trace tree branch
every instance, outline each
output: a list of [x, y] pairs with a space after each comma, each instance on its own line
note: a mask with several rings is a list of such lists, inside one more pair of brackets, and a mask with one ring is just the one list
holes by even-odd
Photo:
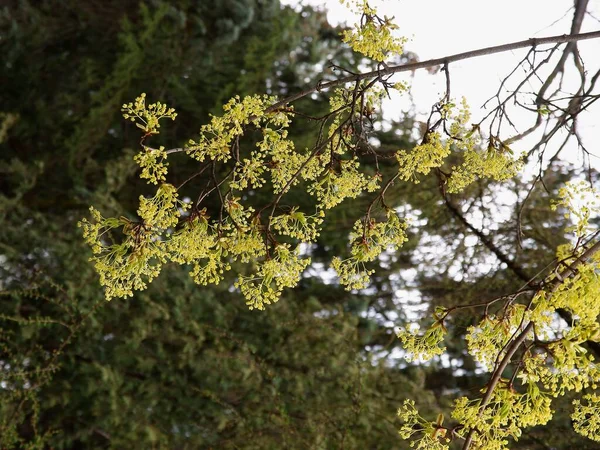
[[[490, 380], [484, 396], [479, 407], [480, 416], [488, 404], [492, 397], [493, 391], [500, 380], [503, 372], [510, 362], [514, 354], [525, 340], [528, 334], [533, 328], [533, 322], [529, 322], [520, 334], [514, 338], [513, 342], [506, 348], [506, 353], [494, 371]], [[561, 276], [553, 279], [547, 286], [549, 289], [550, 294], [554, 293], [566, 279], [576, 274], [577, 269], [600, 251], [600, 241], [598, 241], [584, 252], [580, 257], [561, 272]], [[471, 429], [467, 435], [463, 445], [462, 450], [469, 450], [475, 430]]]
[[489, 237], [481, 230], [472, 225], [463, 215], [456, 206], [450, 200], [447, 195], [444, 195], [444, 201], [447, 208], [463, 225], [479, 238], [482, 243], [503, 263], [522, 281], [528, 283], [532, 281], [532, 277], [527, 274], [524, 269], [512, 260], [497, 247], [490, 237]]
[[271, 112], [287, 105], [292, 102], [318, 91], [325, 90], [348, 83], [367, 79], [378, 78], [398, 73], [417, 70], [440, 65], [446, 65], [453, 62], [483, 56], [510, 51], [522, 48], [535, 47], [539, 45], [569, 43], [584, 40], [600, 38], [600, 30], [592, 32], [567, 35], [560, 35], [541, 38], [532, 38], [521, 41], [478, 49], [439, 58], [431, 59], [426, 61], [404, 64], [396, 66], [389, 66], [382, 69], [349, 76], [340, 79], [318, 84], [317, 86], [309, 88], [285, 98], [268, 108], [266, 112]]
[[[469, 230], [478, 237], [485, 247], [493, 253], [497, 257], [499, 261], [505, 264], [510, 271], [522, 281], [529, 284], [533, 281], [533, 277], [529, 276], [524, 268], [511, 259], [504, 253], [500, 249], [489, 236], [471, 224], [461, 212], [457, 206], [452, 203], [447, 195], [442, 192], [445, 204], [448, 210]], [[571, 314], [563, 308], [556, 309], [556, 313], [567, 323], [569, 323], [573, 320]], [[600, 343], [592, 341], [586, 341], [586, 344], [595, 355], [600, 358]]]
[[[551, 36], [540, 38], [532, 38], [525, 40], [473, 50], [439, 58], [393, 66], [389, 66], [373, 71], [352, 75], [327, 82], [320, 82], [315, 86], [306, 89], [289, 96], [275, 103], [264, 111], [267, 114], [285, 107], [293, 102], [316, 92], [329, 89], [349, 83], [370, 79], [386, 77], [398, 73], [414, 71], [421, 69], [442, 65], [447, 68], [448, 64], [462, 60], [530, 47], [535, 47], [539, 45], [570, 43], [585, 40], [600, 38], [600, 30], [577, 34]], [[166, 150], [166, 154], [185, 152], [186, 148], [175, 148]]]

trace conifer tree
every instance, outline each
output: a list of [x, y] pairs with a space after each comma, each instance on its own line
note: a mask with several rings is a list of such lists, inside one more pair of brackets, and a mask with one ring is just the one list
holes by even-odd
[[[576, 94], [551, 93], [548, 86], [566, 76], [568, 56], [578, 58], [577, 41], [600, 37], [600, 32], [579, 33], [588, 2], [577, 2], [571, 34], [508, 44], [422, 62], [409, 61], [392, 19], [380, 16], [367, 1], [346, 2], [359, 16], [357, 27], [343, 31], [342, 40], [355, 52], [345, 65], [332, 63], [332, 72], [310, 86], [279, 85], [269, 73], [220, 92], [228, 94], [193, 136], [167, 131], [184, 116], [174, 102], [143, 94], [119, 103], [123, 117], [139, 134], [139, 148], [106, 170], [107, 189], [88, 188], [91, 214], [79, 222], [106, 298], [125, 309], [143, 302], [151, 305], [145, 318], [164, 332], [159, 337], [135, 321], [102, 335], [108, 342], [130, 326], [134, 345], [150, 351], [135, 358], [136, 370], [106, 365], [90, 354], [74, 354], [73, 360], [100, 368], [104, 386], [110, 386], [110, 411], [146, 405], [134, 427], [127, 427], [118, 414], [100, 422], [91, 411], [86, 439], [102, 438], [117, 446], [142, 438], [162, 446], [183, 445], [188, 439], [234, 449], [242, 441], [247, 448], [365, 446], [388, 448], [386, 441], [366, 444], [380, 408], [387, 408], [389, 397], [374, 402], [378, 386], [385, 392], [400, 379], [416, 387], [390, 391], [400, 406], [400, 441], [417, 448], [516, 449], [519, 441], [543, 447], [545, 440], [529, 428], [563, 419], [564, 398], [574, 399], [570, 419], [576, 432], [592, 440], [600, 440], [597, 420], [598, 344], [597, 251], [595, 171], [587, 166], [587, 181], [575, 181], [581, 174], [571, 168], [543, 163], [548, 143], [565, 127], [587, 153], [574, 126], [578, 118], [598, 97], [593, 88], [598, 77], [579, 70], [581, 85]], [[520, 90], [496, 95], [497, 105], [487, 117], [472, 119], [467, 102], [454, 99], [449, 91], [453, 61], [518, 48], [530, 49], [520, 65], [529, 68], [520, 86], [540, 80], [533, 101], [536, 124], [523, 134], [507, 134], [507, 103], [517, 99]], [[419, 141], [410, 145], [410, 126], [400, 149], [397, 138], [379, 130], [381, 100], [393, 90], [405, 93], [407, 86], [394, 80], [395, 73], [440, 65], [448, 87], [422, 128]], [[171, 415], [171, 423], [158, 420], [152, 411], [174, 405], [149, 394], [147, 403], [135, 404], [133, 395], [142, 396], [150, 378], [194, 377], [209, 378], [241, 370], [244, 383], [194, 391], [213, 402], [222, 415]], [[83, 155], [92, 154], [106, 137], [93, 138], [94, 127], [134, 81], [134, 70], [124, 84], [106, 82], [97, 95], [99, 108], [78, 124], [67, 141], [71, 149], [68, 165], [78, 188], [92, 181], [98, 162], [89, 167]], [[398, 345], [409, 363], [447, 358], [458, 362], [466, 375], [453, 377], [461, 394], [441, 402], [436, 417], [430, 396], [415, 395], [425, 387], [440, 391], [449, 381], [433, 381], [445, 369], [434, 363], [427, 369], [397, 363], [394, 371], [372, 358]], [[317, 342], [331, 341], [339, 352], [323, 359], [324, 372], [293, 357], [270, 356], [276, 346], [302, 336], [301, 353], [320, 349], [310, 338], [313, 329], [330, 329]], [[393, 293], [400, 287], [424, 298], [432, 312], [421, 325], [404, 324], [393, 342], [389, 323], [399, 319]], [[125, 27], [124, 47], [138, 51], [157, 35], [171, 9], [140, 7], [140, 18], [147, 31]], [[216, 364], [162, 372], [157, 361], [170, 361], [172, 346], [184, 352], [212, 354]], [[245, 297], [247, 320], [256, 321], [242, 341], [235, 337], [236, 324], [215, 300]], [[347, 294], [345, 303], [337, 302], [307, 273], [329, 263]], [[160, 273], [188, 287], [192, 284], [179, 278], [178, 264], [187, 270], [193, 282], [213, 301], [185, 303]], [[125, 162], [134, 160], [141, 182], [128, 182], [127, 209], [106, 196], [125, 184], [125, 176], [113, 176], [114, 167], [126, 167], [128, 175], [137, 170]], [[8, 404], [19, 414], [30, 400], [32, 413], [19, 417], [38, 437], [39, 401], [29, 393]], [[10, 170], [23, 176], [22, 187], [11, 199], [17, 210], [37, 172], [20, 168], [16, 159]], [[215, 21], [217, 31], [250, 25], [243, 9], [232, 8], [234, 18]], [[248, 69], [266, 66], [257, 62], [258, 55], [276, 56], [259, 40], [245, 47], [257, 53], [244, 61]], [[517, 151], [521, 138], [546, 124], [540, 143], [527, 152]], [[314, 392], [318, 383], [348, 395], [301, 398], [306, 382]], [[205, 327], [197, 328], [183, 318], [190, 308], [209, 308]], [[118, 76], [153, 58], [131, 54], [113, 69]], [[86, 347], [85, 333], [66, 323], [67, 335], [56, 347], [59, 354], [76, 334]], [[253, 398], [266, 379], [271, 387], [272, 402]], [[273, 339], [278, 328], [285, 338], [256, 343], [263, 323]], [[539, 157], [539, 173], [532, 181], [521, 173]], [[156, 388], [170, 396], [181, 382], [171, 379]], [[21, 318], [21, 325], [55, 323], [40, 316]], [[423, 252], [428, 242], [446, 247], [447, 255]], [[284, 324], [292, 322], [302, 333], [287, 332], [270, 310], [279, 312]], [[323, 405], [340, 401], [342, 412], [333, 419]], [[540, 79], [543, 64], [557, 64], [546, 80]], [[28, 290], [24, 295], [56, 303], [44, 293]], [[418, 267], [411, 280], [397, 275], [399, 270]], [[30, 431], [12, 427], [13, 443]], [[100, 320], [96, 301], [85, 314]], [[54, 358], [37, 366], [56, 371]], [[357, 62], [369, 65], [370, 71], [356, 72]], [[513, 192], [516, 200], [502, 205], [507, 192]], [[4, 122], [13, 127], [16, 115], [8, 113]], [[192, 344], [197, 340], [213, 344], [207, 349]], [[349, 362], [358, 356], [368, 361], [354, 366]], [[302, 376], [282, 378], [288, 369]], [[294, 297], [296, 304], [278, 300], [283, 296]], [[286, 58], [274, 61], [276, 66], [290, 64]], [[256, 88], [266, 75], [266, 89]], [[82, 291], [70, 289], [65, 298]], [[211, 325], [225, 321], [225, 329]]]

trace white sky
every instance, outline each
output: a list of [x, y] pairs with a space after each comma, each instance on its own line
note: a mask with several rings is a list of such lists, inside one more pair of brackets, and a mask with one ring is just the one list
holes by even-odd
[[[380, 15], [394, 16], [399, 34], [410, 38], [405, 50], [414, 52], [423, 60], [534, 37], [548, 36], [568, 33], [571, 25], [573, 0], [505, 0], [501, 2], [488, 0], [370, 0], [370, 4], [377, 7]], [[481, 114], [480, 106], [498, 90], [499, 83], [526, 53], [526, 49], [451, 63], [450, 68], [452, 87], [452, 95], [455, 99], [466, 98], [473, 112], [473, 122], [479, 121]], [[443, 92], [445, 84], [443, 75], [432, 76], [421, 70], [413, 77], [402, 74], [400, 79], [411, 80], [414, 101], [419, 112], [426, 114]], [[579, 121], [579, 129], [590, 151], [600, 155], [600, 101]], [[331, 23], [355, 23], [356, 17], [336, 0], [302, 0], [302, 3], [323, 6], [329, 11], [328, 18]], [[591, 72], [600, 65], [600, 40], [580, 42], [579, 47], [587, 69]], [[590, 0], [589, 10], [595, 17], [586, 16], [583, 23], [582, 32], [600, 29], [600, 0]], [[395, 98], [384, 106], [385, 115], [391, 119], [408, 106], [407, 99]], [[514, 117], [522, 130], [528, 128], [536, 118], [530, 114], [518, 112]], [[568, 152], [570, 160], [577, 161], [579, 153], [574, 145]], [[514, 150], [528, 150], [528, 142], [524, 142]], [[286, 4], [299, 4], [300, 0], [281, 0]]]

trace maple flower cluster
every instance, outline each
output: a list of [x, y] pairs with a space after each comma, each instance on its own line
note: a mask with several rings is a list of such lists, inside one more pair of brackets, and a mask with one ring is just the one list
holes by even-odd
[[392, 22], [393, 18], [385, 17], [381, 18], [377, 15], [377, 11], [365, 0], [342, 0], [341, 2], [352, 9], [361, 16], [360, 23], [356, 24], [351, 30], [345, 30], [342, 34], [342, 39], [346, 43], [355, 51], [364, 55], [378, 62], [382, 62], [395, 54], [399, 55], [403, 53], [406, 38], [395, 36], [393, 32], [399, 28]]

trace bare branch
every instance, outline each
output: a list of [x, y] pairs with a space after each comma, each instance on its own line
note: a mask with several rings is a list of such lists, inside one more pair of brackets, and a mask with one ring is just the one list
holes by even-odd
[[600, 38], [600, 30], [597, 31], [578, 34], [553, 36], [541, 38], [531, 38], [526, 40], [464, 52], [444, 57], [432, 59], [426, 61], [404, 64], [396, 66], [389, 66], [385, 68], [342, 78], [328, 82], [322, 83], [315, 87], [309, 88], [283, 99], [268, 108], [266, 112], [270, 112], [315, 92], [324, 90], [339, 86], [348, 83], [405, 72], [442, 65], [446, 65], [457, 61], [530, 47], [535, 47], [539, 45], [569, 43], [584, 40]]

